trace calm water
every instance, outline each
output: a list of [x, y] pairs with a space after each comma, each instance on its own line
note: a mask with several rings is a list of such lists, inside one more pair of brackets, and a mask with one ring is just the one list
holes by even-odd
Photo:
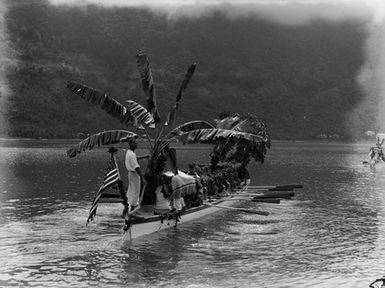
[[[121, 207], [108, 205], [100, 206], [98, 219], [87, 228], [85, 222], [93, 196], [101, 183], [109, 156], [104, 150], [91, 151], [71, 160], [65, 156], [65, 145], [58, 143], [32, 143], [0, 148], [0, 287], [367, 287], [375, 279], [385, 274], [385, 168], [371, 169], [361, 164], [370, 144], [291, 143], [287, 142], [274, 143], [264, 164], [251, 166], [252, 185], [269, 185], [301, 183], [305, 188], [297, 191], [295, 199], [276, 204], [248, 203], [248, 207], [268, 211], [272, 214], [267, 217], [226, 211], [129, 244], [121, 242], [121, 221], [118, 216]], [[209, 151], [205, 149], [178, 150], [179, 163], [203, 162]], [[119, 150], [118, 159], [123, 172], [123, 151]]]

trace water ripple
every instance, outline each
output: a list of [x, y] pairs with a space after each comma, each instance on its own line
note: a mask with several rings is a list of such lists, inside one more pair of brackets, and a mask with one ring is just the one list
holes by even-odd
[[[0, 268], [0, 286], [47, 287], [275, 287], [366, 287], [375, 279], [384, 274], [385, 260], [385, 169], [372, 170], [360, 164], [366, 152], [366, 147], [358, 144], [300, 144], [286, 143], [275, 147], [264, 165], [251, 165], [253, 183], [262, 185], [296, 183], [302, 183], [304, 188], [296, 191], [295, 199], [282, 201], [279, 205], [264, 203], [247, 203], [246, 207], [271, 212], [267, 217], [227, 211], [129, 243], [121, 242], [121, 221], [114, 205], [101, 205], [96, 220], [85, 228], [85, 223], [92, 198], [100, 183], [107, 161], [105, 152], [98, 152], [70, 161], [65, 157], [65, 148], [4, 148], [0, 158], [0, 243], [2, 264]], [[192, 161], [190, 153], [181, 154], [182, 163]], [[123, 154], [118, 155], [119, 164], [123, 162]]]

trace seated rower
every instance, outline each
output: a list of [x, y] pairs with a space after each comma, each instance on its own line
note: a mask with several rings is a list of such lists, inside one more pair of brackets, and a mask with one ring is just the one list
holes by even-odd
[[243, 166], [239, 168], [238, 172], [238, 176], [241, 181], [240, 185], [243, 186], [249, 186], [251, 182], [250, 175], [248, 169], [244, 166]]
[[167, 192], [165, 193], [164, 192], [165, 189], [169, 189], [168, 187], [169, 185], [167, 184], [163, 184], [165, 185], [159, 185], [156, 190], [155, 192], [156, 194], [156, 202], [154, 206], [154, 214], [159, 215], [160, 215], [168, 213], [171, 209], [171, 204], [169, 199], [164, 196], [167, 195]]
[[177, 175], [169, 171], [163, 174], [170, 177], [171, 177], [171, 182], [168, 186], [164, 185], [165, 189], [169, 189], [173, 193], [171, 193], [169, 198], [171, 207], [179, 211], [183, 210], [184, 208], [188, 208], [196, 206], [199, 201], [197, 201], [198, 194], [197, 185], [197, 181], [194, 177], [187, 174], [179, 170]]
[[184, 210], [186, 206], [185, 202], [183, 197], [180, 196], [178, 197], [173, 198], [171, 204], [172, 202], [172, 209], [174, 209], [179, 212]]
[[189, 170], [188, 168], [187, 174], [188, 174], [194, 177], [199, 177], [198, 173], [197, 175], [195, 168], [196, 170], [196, 166], [195, 161], [194, 163], [190, 163], [188, 166]]

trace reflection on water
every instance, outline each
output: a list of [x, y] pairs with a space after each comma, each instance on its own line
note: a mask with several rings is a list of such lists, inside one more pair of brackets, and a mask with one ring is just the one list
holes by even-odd
[[[134, 240], [131, 244], [121, 242], [121, 222], [115, 204], [100, 206], [96, 222], [85, 228], [85, 222], [93, 195], [101, 183], [109, 155], [101, 150], [91, 151], [71, 160], [66, 157], [64, 148], [59, 145], [49, 146], [35, 145], [0, 148], [0, 258], [0, 286], [47, 287], [87, 287], [91, 286], [112, 287], [365, 287], [385, 273], [385, 168], [372, 169], [361, 164], [369, 145], [358, 144], [298, 143], [282, 142], [274, 144], [264, 165], [251, 165], [252, 184], [261, 185], [301, 183], [305, 188], [297, 191], [294, 201], [282, 201], [280, 205], [265, 203], [246, 203], [247, 207], [268, 211], [272, 214], [266, 217], [227, 211], [141, 239]], [[189, 150], [184, 147], [178, 154], [181, 165], [194, 161], [203, 163], [209, 149]], [[121, 150], [118, 156], [120, 169], [124, 171], [123, 160], [124, 154]]]

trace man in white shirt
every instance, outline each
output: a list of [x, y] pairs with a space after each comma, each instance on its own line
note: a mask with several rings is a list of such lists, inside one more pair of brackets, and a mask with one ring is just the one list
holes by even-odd
[[[136, 154], [134, 152], [137, 147], [137, 141], [133, 138], [128, 139], [129, 147], [126, 152], [125, 161], [125, 165], [128, 172], [128, 186], [126, 194], [128, 202], [131, 206], [132, 211], [134, 207], [139, 205], [140, 198], [141, 186], [145, 185], [146, 181], [142, 175]], [[139, 159], [147, 158], [150, 156], [144, 156]]]

